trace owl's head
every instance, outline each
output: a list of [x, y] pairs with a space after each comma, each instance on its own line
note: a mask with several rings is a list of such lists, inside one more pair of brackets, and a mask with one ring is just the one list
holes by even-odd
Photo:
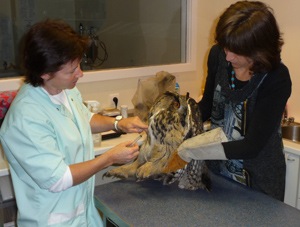
[[149, 117], [154, 121], [160, 122], [161, 125], [164, 121], [167, 124], [181, 124], [181, 128], [184, 130], [183, 135], [185, 135], [185, 139], [194, 136], [202, 131], [203, 127], [202, 122], [201, 115], [196, 102], [193, 98], [189, 97], [189, 92], [185, 95], [181, 95], [175, 92], [171, 92], [167, 91], [162, 95], [158, 98], [150, 110]]
[[158, 97], [151, 109], [150, 112], [154, 113], [155, 112], [162, 110], [166, 110], [179, 113], [185, 116], [188, 105], [188, 101], [189, 97], [187, 96], [180, 95], [177, 93], [168, 91], [164, 93], [159, 97]]
[[178, 113], [181, 115], [186, 116], [190, 105], [196, 105], [196, 103], [194, 99], [190, 97], [188, 92], [186, 95], [181, 95], [175, 92], [166, 91], [162, 96], [161, 96], [157, 99], [156, 104], [153, 105], [153, 109], [160, 108], [168, 109], [169, 111], [173, 111]]

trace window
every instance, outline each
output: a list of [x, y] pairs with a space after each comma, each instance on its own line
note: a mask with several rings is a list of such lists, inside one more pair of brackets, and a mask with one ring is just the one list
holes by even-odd
[[0, 17], [0, 27], [1, 31], [0, 38], [0, 77], [9, 77], [23, 75], [20, 68], [18, 44], [22, 36], [33, 23], [48, 18], [62, 18], [81, 34], [89, 35], [93, 43], [83, 60], [82, 67], [86, 76], [80, 80], [84, 82], [138, 76], [142, 76], [145, 72], [149, 75], [161, 70], [175, 72], [193, 70], [195, 66], [195, 56], [191, 46], [193, 41], [192, 18], [194, 14], [196, 1], [188, 0], [88, 0], [1, 0]]

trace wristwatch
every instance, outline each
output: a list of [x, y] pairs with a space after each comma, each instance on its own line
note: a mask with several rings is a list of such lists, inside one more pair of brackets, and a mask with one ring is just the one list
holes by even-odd
[[118, 132], [122, 132], [123, 131], [118, 128], [118, 122], [123, 118], [121, 117], [123, 116], [119, 115], [115, 117], [114, 126], [116, 131]]

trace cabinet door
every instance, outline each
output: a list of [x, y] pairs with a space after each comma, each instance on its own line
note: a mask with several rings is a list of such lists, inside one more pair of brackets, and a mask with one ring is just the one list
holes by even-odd
[[[297, 197], [296, 208], [300, 210], [300, 172], [298, 176], [299, 177], [298, 180], [299, 178], [298, 183], [298, 193]], [[299, 167], [299, 172], [300, 170], [300, 166]], [[299, 165], [300, 165], [300, 161], [299, 161]], [[299, 159], [300, 160], [300, 156]]]
[[285, 152], [286, 166], [286, 175], [285, 194], [284, 201], [285, 203], [294, 207], [297, 207], [298, 198], [299, 170], [299, 156], [288, 152]]

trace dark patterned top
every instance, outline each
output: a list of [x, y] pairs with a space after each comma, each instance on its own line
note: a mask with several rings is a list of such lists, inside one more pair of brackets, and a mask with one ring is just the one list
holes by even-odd
[[[208, 62], [208, 73], [203, 98], [199, 103], [199, 107], [202, 113], [203, 121], [210, 119], [213, 127], [222, 127], [230, 141], [222, 144], [227, 158], [232, 160], [243, 160], [242, 163], [236, 163], [247, 174], [249, 186], [268, 194], [280, 200], [283, 200], [285, 183], [285, 164], [280, 126], [283, 112], [287, 101], [291, 93], [291, 81], [288, 69], [284, 64], [280, 64], [277, 68], [272, 71], [267, 73], [255, 74], [248, 83], [237, 81], [235, 91], [231, 90], [228, 72], [230, 66], [226, 60], [224, 52], [221, 47], [214, 45], [210, 52]], [[233, 167], [227, 163], [227, 168]]]

